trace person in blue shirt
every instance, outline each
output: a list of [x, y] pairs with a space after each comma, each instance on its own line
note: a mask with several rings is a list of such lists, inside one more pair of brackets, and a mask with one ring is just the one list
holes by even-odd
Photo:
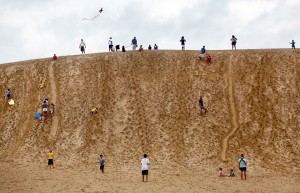
[[293, 39], [292, 42], [288, 42], [291, 44], [293, 50], [294, 48], [295, 50], [295, 43], [296, 43]]
[[246, 174], [247, 160], [245, 159], [243, 154], [241, 154], [241, 156], [239, 160], [238, 161], [239, 165], [238, 163], [238, 168], [240, 169], [241, 173], [241, 178], [243, 181], [243, 175], [244, 173], [244, 177], [246, 181]]
[[201, 59], [205, 59], [206, 55], [206, 50], [204, 45], [202, 49], [201, 48], [201, 53], [199, 57]]
[[158, 47], [156, 43], [155, 42], [154, 49], [154, 50], [158, 50]]
[[11, 93], [10, 89], [7, 89], [6, 92], [7, 99], [10, 99]]
[[133, 48], [131, 49], [136, 50], [137, 46], [137, 40], [135, 36], [132, 40], [131, 46], [132, 44]]

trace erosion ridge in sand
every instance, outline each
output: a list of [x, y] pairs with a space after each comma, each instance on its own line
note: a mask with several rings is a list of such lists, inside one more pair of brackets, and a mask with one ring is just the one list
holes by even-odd
[[[61, 57], [55, 63], [48, 58], [0, 65], [1, 93], [8, 87], [12, 89], [12, 95], [16, 102], [16, 106], [8, 106], [4, 97], [0, 97], [0, 162], [13, 166], [17, 162], [21, 160], [38, 165], [45, 162], [45, 154], [51, 148], [56, 154], [56, 163], [62, 168], [78, 165], [89, 167], [96, 164], [100, 152], [108, 158], [110, 167], [131, 168], [138, 168], [142, 153], [148, 153], [157, 170], [168, 169], [214, 171], [221, 166], [225, 168], [236, 167], [238, 156], [243, 152], [249, 160], [249, 170], [262, 172], [272, 170], [279, 173], [286, 172], [299, 177], [300, 151], [299, 135], [300, 93], [300, 59], [299, 50], [278, 49], [269, 50], [209, 51], [214, 61], [209, 67], [204, 61], [198, 60], [198, 51], [155, 51], [91, 54]], [[36, 122], [33, 118], [45, 97], [56, 105], [56, 114], [43, 125]], [[199, 116], [198, 98], [201, 94], [208, 109], [208, 115]], [[100, 112], [94, 116], [90, 116], [90, 110], [96, 106]], [[41, 81], [46, 82], [46, 88], [41, 90], [37, 87]]]

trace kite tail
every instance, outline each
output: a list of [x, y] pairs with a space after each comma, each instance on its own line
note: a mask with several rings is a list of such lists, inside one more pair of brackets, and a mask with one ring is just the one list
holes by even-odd
[[99, 14], [91, 18], [84, 18], [81, 20], [92, 20], [99, 16], [100, 14], [99, 12]]

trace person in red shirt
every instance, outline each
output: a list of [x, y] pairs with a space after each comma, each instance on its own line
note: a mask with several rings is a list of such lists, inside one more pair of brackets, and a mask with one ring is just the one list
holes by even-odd
[[209, 55], [208, 55], [206, 60], [208, 64], [210, 64], [212, 60], [211, 56]]
[[57, 60], [57, 58], [56, 54], [54, 54], [53, 59], [53, 60]]

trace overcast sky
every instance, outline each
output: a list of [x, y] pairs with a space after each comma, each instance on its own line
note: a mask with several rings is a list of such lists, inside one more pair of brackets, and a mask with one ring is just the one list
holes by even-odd
[[[300, 0], [0, 0], [0, 63], [4, 63], [37, 58], [52, 57], [55, 52], [58, 56], [67, 55], [74, 55], [80, 53], [79, 47], [80, 39], [84, 39], [87, 46], [86, 53], [108, 52], [108, 38], [112, 36], [114, 44], [129, 46], [133, 36], [137, 37], [138, 45], [142, 44], [145, 48], [150, 44], [158, 43], [159, 49], [168, 49], [177, 50], [181, 48], [179, 40], [183, 35], [186, 39], [186, 50], [199, 50], [204, 44], [208, 50], [225, 49], [231, 49], [230, 40], [232, 34], [238, 38], [237, 49], [282, 48], [288, 48], [292, 39], [296, 40], [296, 48], [300, 46]], [[84, 21], [83, 18], [96, 16], [100, 8], [104, 9], [101, 15], [92, 21]]]

